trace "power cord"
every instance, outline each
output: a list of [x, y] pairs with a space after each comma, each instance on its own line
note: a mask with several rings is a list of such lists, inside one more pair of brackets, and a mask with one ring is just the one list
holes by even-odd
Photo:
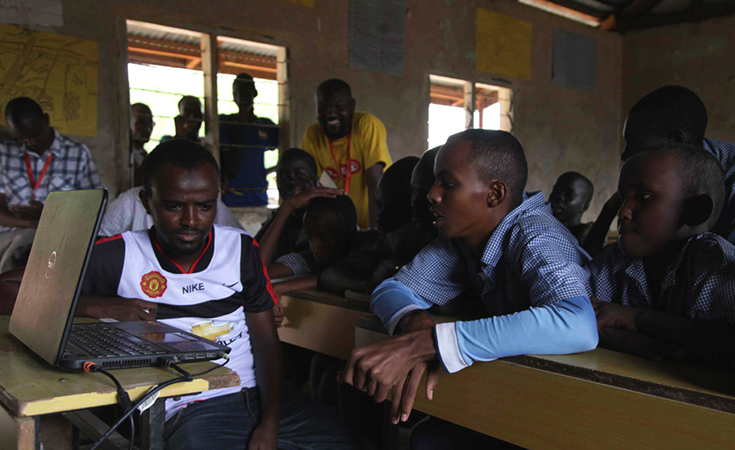
[[131, 401], [127, 393], [117, 379], [110, 373], [91, 362], [84, 362], [84, 372], [99, 372], [104, 374], [113, 380], [118, 390], [118, 400], [123, 404], [122, 398], [127, 398], [127, 406], [124, 406], [125, 412], [89, 450], [97, 450], [106, 439], [129, 417], [131, 421], [131, 437], [130, 441], [131, 449], [133, 448], [134, 434], [134, 429], [132, 413], [148, 400], [164, 388], [177, 383], [192, 381], [194, 377], [205, 375], [217, 369], [226, 365], [230, 359], [228, 354], [224, 352], [219, 352], [218, 357], [225, 359], [225, 362], [200, 373], [192, 374], [183, 369], [171, 359], [167, 359], [162, 362], [162, 366], [172, 368], [183, 376], [175, 378], [155, 386], [148, 391], [145, 395], [134, 404], [130, 405]]

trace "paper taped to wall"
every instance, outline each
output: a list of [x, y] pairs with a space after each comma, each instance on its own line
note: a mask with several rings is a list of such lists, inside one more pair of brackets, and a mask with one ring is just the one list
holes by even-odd
[[477, 70], [503, 76], [520, 78], [529, 80], [531, 76], [532, 30], [531, 23], [500, 14], [481, 8], [477, 8], [476, 21], [476, 66]]

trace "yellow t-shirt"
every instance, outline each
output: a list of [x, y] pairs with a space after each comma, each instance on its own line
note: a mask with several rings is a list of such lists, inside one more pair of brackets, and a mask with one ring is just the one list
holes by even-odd
[[[369, 228], [369, 206], [367, 181], [363, 171], [382, 161], [387, 169], [392, 163], [386, 142], [387, 133], [383, 123], [376, 117], [366, 112], [355, 112], [352, 120], [350, 158], [350, 168], [351, 174], [349, 194], [355, 205], [357, 212], [357, 224], [363, 229]], [[317, 122], [307, 128], [302, 141], [302, 148], [316, 159], [319, 177], [325, 171], [339, 188], [345, 189], [349, 135], [332, 142], [333, 156], [330, 150], [329, 141], [322, 129], [321, 125]]]

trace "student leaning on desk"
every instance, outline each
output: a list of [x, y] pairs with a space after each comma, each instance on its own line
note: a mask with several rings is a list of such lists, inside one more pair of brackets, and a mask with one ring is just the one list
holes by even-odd
[[[363, 388], [379, 402], [392, 395], [392, 417], [394, 423], [408, 419], [422, 375], [427, 371], [426, 396], [431, 401], [440, 365], [450, 373], [466, 368], [475, 361], [490, 361], [501, 357], [524, 354], [556, 354], [580, 352], [595, 349], [598, 339], [595, 315], [585, 288], [586, 273], [581, 266], [588, 258], [578, 247], [575, 238], [553, 216], [541, 193], [523, 193], [527, 175], [527, 164], [521, 144], [510, 133], [482, 130], [468, 130], [450, 137], [437, 155], [434, 172], [437, 180], [428, 196], [440, 236], [425, 248], [393, 278], [382, 283], [372, 294], [371, 307], [389, 331], [399, 336], [354, 350], [340, 379], [359, 388]], [[483, 320], [437, 324], [425, 310], [435, 304], [442, 305], [464, 293], [471, 293], [465, 306], [482, 309]]]
[[[150, 230], [125, 233], [98, 241], [90, 259], [82, 290], [82, 298], [80, 312], [95, 317], [150, 320], [155, 318], [170, 325], [214, 339], [231, 347], [230, 366], [240, 376], [241, 386], [215, 390], [166, 403], [166, 439], [168, 448], [240, 448], [247, 442], [250, 449], [274, 449], [282, 442], [295, 442], [310, 448], [318, 448], [327, 441], [334, 448], [353, 448], [349, 437], [331, 412], [300, 397], [296, 391], [282, 383], [282, 359], [273, 313], [275, 295], [263, 266], [258, 247], [252, 237], [240, 229], [213, 225], [219, 190], [219, 168], [211, 154], [198, 144], [185, 140], [173, 140], [159, 145], [147, 158], [144, 168], [144, 186], [140, 199], [155, 223]], [[0, 284], [2, 313], [11, 313], [20, 274], [16, 272]]]

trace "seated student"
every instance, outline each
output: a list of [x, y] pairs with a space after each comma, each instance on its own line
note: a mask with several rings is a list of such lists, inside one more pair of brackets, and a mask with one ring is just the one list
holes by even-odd
[[594, 187], [590, 180], [581, 174], [577, 172], [570, 171], [563, 174], [558, 178], [553, 188], [548, 200], [551, 205], [554, 217], [558, 219], [577, 239], [580, 244], [583, 242], [593, 223], [581, 223], [582, 216], [589, 207], [594, 191]]
[[316, 289], [318, 274], [327, 267], [344, 258], [351, 249], [359, 248], [374, 242], [378, 233], [374, 230], [356, 230], [356, 210], [350, 198], [345, 195], [337, 195], [333, 197], [318, 197], [310, 200], [304, 215], [304, 230], [308, 238], [309, 248], [299, 253], [291, 253], [282, 256], [272, 263], [268, 250], [277, 230], [275, 224], [269, 231], [263, 241], [264, 258], [269, 274], [274, 278], [309, 275], [289, 283], [279, 284], [277, 291], [279, 293], [299, 289]]
[[[280, 154], [278, 163], [276, 167], [276, 181], [280, 197], [285, 200], [304, 192], [309, 188], [319, 186], [316, 163], [313, 157], [305, 151], [298, 148], [291, 148]], [[276, 259], [285, 254], [302, 251], [308, 248], [308, 238], [304, 235], [302, 219], [304, 212], [303, 207], [299, 209], [293, 209], [287, 217], [271, 258]], [[256, 241], [261, 242], [274, 221], [280, 208], [273, 211], [267, 220], [263, 222], [255, 237]]]
[[[113, 236], [128, 231], [135, 231], [148, 229], [153, 226], [153, 219], [146, 210], [140, 198], [142, 189], [142, 185], [121, 193], [115, 200], [108, 204], [99, 231], [99, 236]], [[243, 229], [242, 225], [232, 214], [222, 201], [217, 199], [217, 211], [214, 223], [219, 225]]]
[[[171, 449], [232, 448], [300, 448], [345, 449], [354, 448], [336, 417], [323, 407], [303, 399], [294, 389], [282, 384], [282, 359], [272, 311], [275, 299], [270, 282], [263, 268], [259, 250], [252, 237], [241, 230], [213, 225], [220, 186], [219, 168], [211, 154], [198, 144], [184, 140], [174, 140], [160, 145], [148, 155], [144, 169], [144, 189], [140, 198], [155, 222], [150, 230], [131, 232], [98, 241], [94, 248], [84, 282], [82, 304], [95, 301], [99, 309], [97, 317], [120, 317], [115, 305], [141, 309], [132, 299], [146, 299], [143, 307], [156, 306], [144, 318], [151, 321], [155, 317], [168, 324], [193, 333], [204, 324], [221, 330], [215, 338], [231, 347], [229, 368], [238, 372], [241, 386], [214, 390], [166, 402], [166, 447]], [[157, 288], [141, 283], [141, 277], [153, 277], [161, 280]], [[195, 284], [204, 288], [183, 294], [181, 288]], [[11, 301], [2, 296], [5, 306]]]
[[[479, 361], [488, 361], [507, 356], [526, 354], [560, 354], [587, 351], [596, 348], [598, 338], [595, 317], [586, 289], [587, 273], [581, 266], [587, 259], [574, 238], [553, 216], [541, 193], [524, 193], [527, 175], [527, 165], [523, 149], [516, 139], [507, 132], [471, 129], [451, 136], [437, 154], [434, 172], [436, 181], [428, 196], [440, 236], [426, 247], [393, 278], [382, 283], [372, 294], [371, 308], [394, 337], [353, 351], [340, 380], [361, 389], [367, 385], [367, 391], [379, 403], [392, 394], [392, 421], [407, 421], [422, 375], [428, 370], [425, 395], [431, 401], [438, 378], [439, 363], [450, 374]], [[484, 319], [437, 324], [424, 309], [446, 303], [465, 292], [469, 294], [464, 301], [482, 305]]]
[[[350, 252], [348, 258], [324, 270], [319, 277], [319, 288], [342, 296], [346, 290], [369, 293], [385, 279], [395, 274], [396, 270], [407, 263], [438, 234], [432, 224], [435, 217], [430, 213], [430, 206], [426, 198], [434, 182], [433, 167], [438, 147], [424, 153], [411, 172], [410, 183], [410, 205], [401, 207], [411, 212], [411, 220], [399, 227], [381, 235], [373, 245]], [[385, 179], [404, 178], [396, 169], [401, 167], [403, 159], [389, 167], [378, 184], [377, 193], [388, 196], [393, 195], [391, 190], [382, 190], [386, 185], [398, 189], [397, 180], [384, 184]], [[382, 214], [378, 215], [378, 223], [382, 222]]]
[[376, 214], [378, 228], [381, 233], [387, 233], [396, 229], [411, 221], [411, 193], [410, 180], [412, 172], [420, 158], [413, 156], [409, 156], [396, 161], [392, 166], [385, 170], [376, 187], [374, 195], [375, 196]]
[[95, 164], [86, 146], [57, 132], [51, 125], [49, 117], [35, 100], [25, 97], [18, 97], [9, 101], [5, 108], [5, 118], [16, 139], [0, 142], [0, 272], [24, 265], [29, 253], [46, 197], [50, 192], [102, 188]]
[[[735, 145], [729, 142], [704, 138], [708, 120], [705, 106], [699, 97], [692, 91], [680, 86], [665, 86], [646, 95], [631, 108], [623, 130], [626, 146], [621, 158], [624, 161], [652, 146], [668, 143], [683, 143], [703, 148], [717, 158], [725, 175], [725, 184], [726, 194], [722, 215], [712, 231], [735, 243]], [[593, 256], [599, 254], [606, 240], [607, 233], [620, 205], [617, 193], [606, 202], [582, 247]]]
[[[703, 321], [720, 322], [712, 325], [727, 330], [735, 321], [735, 247], [722, 237], [708, 232], [716, 223], [722, 208], [725, 190], [722, 172], [715, 157], [701, 148], [680, 144], [666, 144], [657, 146], [629, 159], [621, 170], [618, 191], [622, 204], [618, 213], [620, 237], [618, 243], [608, 248], [587, 265], [590, 272], [590, 295], [603, 301], [595, 305], [600, 331], [600, 345], [654, 359], [689, 355], [702, 360], [722, 362], [722, 355], [733, 356], [731, 338], [714, 341], [705, 338], [712, 334], [699, 335], [694, 331], [705, 326], [695, 324]], [[678, 318], [691, 319], [688, 323]]]

